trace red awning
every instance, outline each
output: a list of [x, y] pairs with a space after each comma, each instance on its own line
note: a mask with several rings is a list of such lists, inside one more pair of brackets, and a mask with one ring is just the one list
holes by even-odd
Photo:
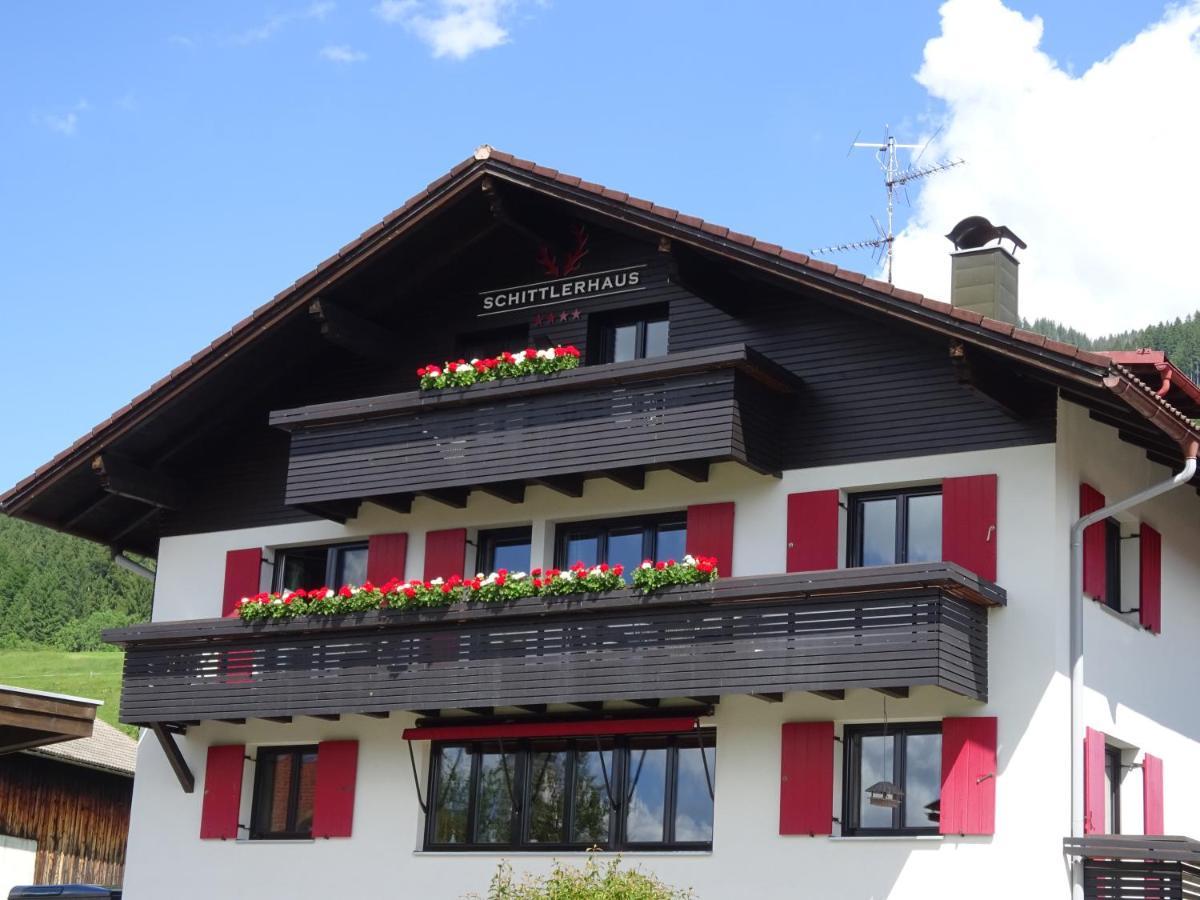
[[696, 715], [671, 717], [593, 720], [573, 720], [471, 725], [444, 725], [408, 728], [402, 734], [403, 739], [438, 741], [571, 737], [576, 736], [678, 733], [695, 730], [698, 726]]

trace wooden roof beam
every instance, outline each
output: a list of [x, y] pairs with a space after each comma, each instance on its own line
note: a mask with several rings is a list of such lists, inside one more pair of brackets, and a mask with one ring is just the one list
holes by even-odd
[[105, 451], [92, 458], [91, 469], [99, 477], [102, 488], [111, 494], [128, 498], [159, 508], [177, 509], [185, 492], [182, 483], [166, 475], [146, 469], [125, 457], [110, 451]]
[[371, 359], [388, 358], [402, 342], [399, 336], [384, 327], [369, 321], [324, 298], [317, 298], [310, 302], [308, 309], [310, 316], [320, 324], [320, 334], [329, 342], [356, 355]]

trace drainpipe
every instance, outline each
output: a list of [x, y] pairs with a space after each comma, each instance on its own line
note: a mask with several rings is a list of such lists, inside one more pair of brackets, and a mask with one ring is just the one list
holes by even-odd
[[155, 580], [155, 572], [126, 557], [120, 550], [112, 549], [111, 554], [112, 560], [114, 564], [123, 569], [152, 582]]
[[[1196, 475], [1198, 446], [1193, 439], [1184, 446], [1186, 458], [1184, 468], [1171, 478], [1080, 518], [1072, 524], [1070, 536], [1070, 647], [1071, 682], [1070, 693], [1071, 780], [1071, 837], [1082, 838], [1084, 828], [1083, 781], [1085, 725], [1082, 710], [1084, 681], [1083, 668], [1083, 534], [1086, 528], [1117, 513], [1187, 484]], [[1072, 863], [1072, 900], [1083, 900], [1083, 858], [1077, 856]]]

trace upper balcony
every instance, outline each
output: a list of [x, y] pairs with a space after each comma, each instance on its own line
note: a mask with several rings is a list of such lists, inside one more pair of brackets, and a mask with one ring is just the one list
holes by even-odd
[[352, 504], [368, 499], [396, 509], [407, 509], [417, 494], [462, 507], [470, 490], [482, 490], [517, 503], [532, 482], [579, 497], [585, 477], [610, 477], [632, 487], [640, 486], [648, 468], [669, 468], [695, 480], [705, 480], [712, 462], [735, 461], [761, 473], [778, 474], [781, 464], [776, 426], [797, 383], [792, 375], [742, 343], [651, 359], [584, 367], [556, 374], [480, 384], [463, 389], [405, 393], [274, 411], [269, 422], [291, 432], [286, 503], [335, 516]]
[[121, 707], [121, 721], [144, 725], [353, 713], [383, 716], [393, 710], [536, 708], [565, 703], [597, 708], [610, 701], [658, 702], [746, 693], [772, 697], [790, 691], [813, 691], [835, 698], [849, 688], [870, 688], [900, 695], [913, 686], [932, 685], [973, 699], [987, 699], [988, 607], [1004, 604], [1005, 592], [951, 563], [930, 563], [723, 579], [714, 583], [673, 588], [648, 596], [632, 590], [557, 598], [530, 598], [502, 604], [461, 603], [454, 606], [248, 623], [236, 618], [154, 623], [106, 632], [105, 639], [126, 649]]

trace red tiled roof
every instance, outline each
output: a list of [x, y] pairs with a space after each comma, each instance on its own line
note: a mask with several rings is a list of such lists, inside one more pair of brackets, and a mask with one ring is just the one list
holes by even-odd
[[394, 210], [260, 307], [128, 403], [0, 496], [0, 510], [11, 504], [13, 496], [89, 444], [133, 417], [154, 394], [174, 383], [202, 363], [210, 363], [238, 337], [289, 307], [289, 303], [334, 265], [365, 250], [373, 239], [382, 236], [385, 230], [451, 184], [457, 176], [474, 167], [483, 172], [492, 161], [574, 189], [585, 191], [631, 208], [664, 222], [720, 239], [803, 269], [831, 276], [843, 282], [929, 311], [951, 323], [956, 321], [983, 328], [1066, 360], [1108, 370], [1114, 363], [1109, 357], [1032, 333], [1000, 321], [921, 295], [834, 265], [678, 211], [529, 161], [483, 144], [475, 153], [429, 184]]

